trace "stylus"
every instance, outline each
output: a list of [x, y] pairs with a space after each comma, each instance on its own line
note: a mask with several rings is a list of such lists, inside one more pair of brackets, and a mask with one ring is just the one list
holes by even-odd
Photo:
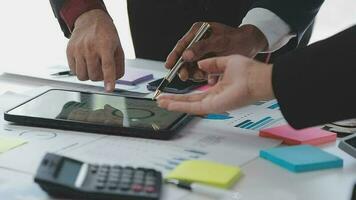
[[[161, 94], [163, 90], [174, 78], [178, 73], [181, 67], [184, 62], [182, 58], [181, 56], [169, 72], [167, 76], [165, 77], [157, 88], [152, 99], [154, 100], [155, 99]], [[192, 40], [187, 47], [187, 48], [191, 47], [194, 43], [200, 40], [204, 37], [205, 34], [210, 28], [211, 27], [209, 23], [204, 22], [200, 28], [199, 29], [195, 36]]]

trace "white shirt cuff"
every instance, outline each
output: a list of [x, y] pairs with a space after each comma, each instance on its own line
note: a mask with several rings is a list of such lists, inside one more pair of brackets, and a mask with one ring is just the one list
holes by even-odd
[[291, 29], [289, 25], [274, 13], [269, 10], [262, 8], [253, 8], [247, 13], [242, 22], [240, 26], [249, 24], [257, 27], [265, 36], [268, 42], [268, 49], [264, 53], [273, 52], [279, 49], [288, 43], [290, 39], [296, 36], [296, 34], [291, 33]]

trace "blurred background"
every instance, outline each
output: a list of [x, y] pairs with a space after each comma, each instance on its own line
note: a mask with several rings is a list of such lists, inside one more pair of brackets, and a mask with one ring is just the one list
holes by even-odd
[[[2, 2], [0, 9], [0, 72], [7, 68], [18, 67], [24, 70], [36, 70], [36, 67], [66, 64], [66, 58], [65, 53], [67, 40], [63, 35], [50, 7], [49, 1], [34, 1], [13, 0]], [[356, 23], [356, 0], [326, 0], [317, 17], [314, 32], [312, 36], [311, 43], [326, 38]], [[116, 23], [123, 47], [127, 58], [135, 58], [128, 22], [126, 6], [126, 1], [120, 0], [106, 0], [105, 2], [110, 13]]]

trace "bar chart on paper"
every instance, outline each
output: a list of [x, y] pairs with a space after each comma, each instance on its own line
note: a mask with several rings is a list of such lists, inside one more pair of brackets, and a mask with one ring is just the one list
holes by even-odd
[[267, 109], [276, 110], [280, 110], [280, 108], [278, 102], [276, 100], [273, 100], [269, 101], [259, 101], [254, 103], [253, 105], [256, 106], [262, 107]]
[[278, 122], [283, 120], [283, 117], [277, 118], [270, 116], [266, 116], [256, 120], [251, 119], [247, 119], [235, 125], [235, 127], [244, 129], [253, 130], [259, 130], [267, 127], [271, 125], [271, 124], [275, 124]]

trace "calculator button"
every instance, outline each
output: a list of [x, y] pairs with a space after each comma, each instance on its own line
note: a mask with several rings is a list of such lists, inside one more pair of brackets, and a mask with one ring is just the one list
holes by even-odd
[[100, 166], [103, 168], [109, 169], [110, 167], [110, 165], [105, 165], [107, 164]]
[[99, 174], [97, 176], [101, 178], [107, 178], [108, 176], [108, 174], [106, 173], [99, 172]]
[[132, 179], [132, 175], [126, 174], [122, 174], [121, 177], [121, 179]]
[[100, 168], [100, 172], [107, 173], [109, 172], [109, 168]]
[[133, 174], [134, 170], [132, 167], [126, 167], [123, 169], [123, 173], [132, 174]]
[[93, 165], [89, 167], [91, 168], [90, 169], [92, 173], [97, 173], [99, 166], [97, 165]]
[[157, 183], [154, 181], [145, 181], [145, 185], [148, 186], [153, 186]]
[[110, 173], [113, 174], [120, 174], [121, 172], [121, 170], [119, 169], [111, 169]]
[[112, 190], [119, 188], [118, 187], [118, 183], [116, 182], [109, 182], [107, 187]]
[[143, 179], [139, 179], [135, 178], [134, 180], [133, 178], [133, 182], [139, 184], [143, 184], [144, 182], [144, 180]]
[[126, 191], [130, 189], [130, 184], [125, 184], [121, 183], [119, 186], [120, 189]]
[[103, 189], [105, 187], [105, 183], [103, 182], [97, 182], [96, 187], [98, 189]]
[[109, 179], [115, 180], [119, 180], [120, 176], [116, 174], [110, 174]]
[[123, 168], [121, 166], [115, 165], [111, 168], [113, 169], [120, 170]]
[[148, 193], [152, 193], [156, 192], [155, 187], [151, 186], [146, 186], [144, 189], [144, 191]]
[[132, 180], [130, 179], [124, 178], [126, 179], [123, 178], [119, 180], [121, 181], [120, 182], [124, 184], [128, 184], [132, 182]]
[[99, 182], [106, 182], [107, 179], [104, 177], [98, 177], [97, 180]]
[[119, 183], [119, 179], [113, 178], [114, 177], [109, 177], [108, 182], [117, 183]]
[[140, 184], [134, 184], [131, 186], [131, 190], [135, 192], [141, 192], [143, 190], [143, 186]]

